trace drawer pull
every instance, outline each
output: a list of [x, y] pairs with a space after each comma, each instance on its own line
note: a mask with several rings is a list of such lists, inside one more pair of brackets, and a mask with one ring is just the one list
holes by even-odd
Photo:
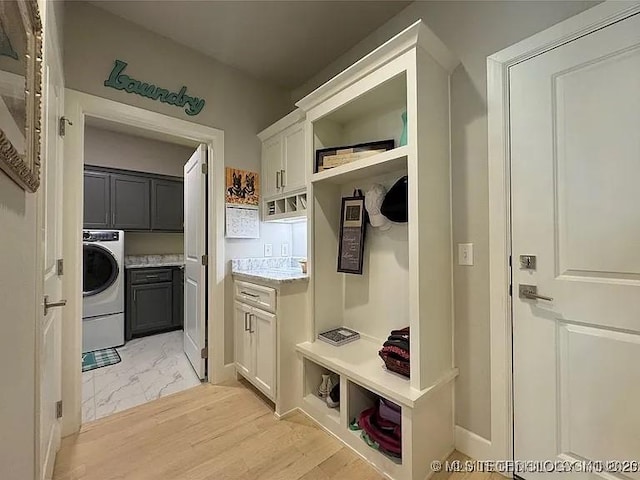
[[246, 296], [248, 296], [254, 298], [259, 298], [259, 295], [253, 294], [243, 291], [240, 292], [240, 293]]
[[159, 278], [159, 275], [147, 275], [146, 278], [148, 279]]

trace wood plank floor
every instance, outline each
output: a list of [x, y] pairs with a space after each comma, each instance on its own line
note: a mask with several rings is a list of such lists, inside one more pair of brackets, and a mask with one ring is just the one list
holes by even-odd
[[[344, 479], [355, 480], [383, 479], [380, 475], [348, 448], [320, 429], [304, 415], [299, 413], [280, 421], [275, 420], [273, 412], [261, 397], [243, 383], [235, 383], [222, 386], [202, 385], [82, 426], [80, 433], [64, 439], [56, 461], [54, 480], [217, 480], [225, 479], [314, 480]], [[463, 480], [467, 475], [453, 474], [451, 480]], [[494, 480], [485, 476], [464, 480]], [[453, 453], [452, 457], [466, 459], [462, 454]], [[438, 475], [437, 480], [445, 480], [448, 475]]]

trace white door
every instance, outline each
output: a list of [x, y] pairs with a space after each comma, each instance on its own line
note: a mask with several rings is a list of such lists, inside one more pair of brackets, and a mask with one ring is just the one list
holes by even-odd
[[[63, 95], [64, 91], [61, 68], [52, 52], [46, 51], [43, 69], [43, 120], [41, 188], [39, 194], [38, 225], [42, 226], [39, 234], [43, 283], [43, 293], [49, 303], [59, 303], [63, 296], [61, 272], [58, 268], [58, 260], [62, 259], [62, 186], [63, 171], [62, 138], [58, 133], [58, 125], [64, 103]], [[56, 454], [60, 443], [61, 431], [60, 422], [56, 414], [56, 403], [61, 400], [61, 351], [62, 307], [58, 306], [47, 310], [39, 310], [41, 321], [38, 340], [39, 362], [39, 451], [40, 479], [51, 478]]]
[[284, 159], [282, 169], [282, 183], [283, 191], [287, 192], [302, 188], [306, 186], [306, 163], [305, 135], [304, 124], [300, 123], [293, 126], [286, 130], [283, 135], [283, 143]]
[[206, 159], [207, 151], [206, 145], [200, 145], [184, 167], [184, 249], [185, 267], [184, 290], [184, 351], [200, 379], [205, 379], [205, 361], [202, 357], [201, 353], [206, 344], [206, 268], [202, 260], [206, 252], [206, 193], [207, 177], [202, 167], [207, 163]]
[[252, 374], [252, 346], [249, 320], [249, 316], [251, 312], [251, 307], [236, 301], [234, 304], [234, 321], [235, 327], [234, 331], [235, 345], [235, 361], [237, 370], [247, 378]]
[[281, 183], [282, 155], [282, 139], [278, 135], [276, 138], [266, 141], [263, 145], [262, 153], [263, 171], [262, 185], [264, 197], [269, 197], [280, 192]]
[[[640, 15], [633, 16], [510, 68], [510, 98], [512, 177], [514, 451], [516, 460], [640, 460], [640, 45]], [[553, 300], [520, 298], [518, 286], [537, 285], [538, 293]], [[521, 268], [519, 255], [536, 255], [536, 269]], [[638, 471], [618, 471], [615, 477], [640, 479]], [[537, 476], [521, 472], [526, 479]]]
[[257, 386], [270, 398], [275, 399], [275, 393], [276, 338], [275, 334], [276, 324], [276, 316], [270, 313], [257, 309], [253, 308], [249, 317], [249, 327], [252, 338], [254, 354], [253, 375]]

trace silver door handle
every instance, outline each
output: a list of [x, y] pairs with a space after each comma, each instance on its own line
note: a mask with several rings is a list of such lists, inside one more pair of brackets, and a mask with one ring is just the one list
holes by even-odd
[[279, 172], [281, 172], [280, 176], [281, 180], [281, 186], [284, 187], [286, 186], [285, 181], [285, 171], [284, 169]]
[[44, 295], [44, 313], [45, 317], [48, 313], [48, 310], [52, 308], [61, 307], [65, 306], [67, 304], [67, 300], [61, 300], [57, 302], [49, 303], [48, 300], [48, 296]]
[[246, 331], [250, 331], [250, 329], [247, 325], [247, 318], [249, 314], [250, 313], [246, 312], [244, 314], [244, 330]]
[[250, 333], [255, 333], [255, 330], [252, 329], [252, 318], [256, 316], [253, 314], [249, 314], [249, 329]]
[[276, 172], [276, 189], [279, 189], [280, 187], [280, 179], [281, 171], [277, 171], [279, 172]]
[[519, 298], [538, 300], [553, 301], [553, 298], [548, 296], [540, 295], [537, 292], [537, 286], [532, 285], [520, 284], [519, 287]]

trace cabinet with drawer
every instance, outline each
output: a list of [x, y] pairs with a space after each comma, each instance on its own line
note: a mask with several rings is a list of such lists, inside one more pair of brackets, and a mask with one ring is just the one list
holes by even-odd
[[241, 302], [272, 313], [276, 313], [277, 305], [277, 299], [276, 290], [270, 287], [242, 281], [235, 281], [234, 284], [235, 299]]
[[127, 296], [125, 316], [125, 327], [126, 341], [134, 337], [149, 335], [174, 329], [182, 328], [183, 324], [182, 316], [183, 306], [181, 267], [160, 267], [156, 268], [127, 269]]

